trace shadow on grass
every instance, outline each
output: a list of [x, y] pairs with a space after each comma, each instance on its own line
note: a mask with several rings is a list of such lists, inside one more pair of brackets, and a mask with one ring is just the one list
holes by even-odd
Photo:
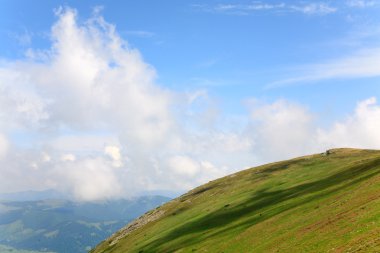
[[[257, 192], [247, 201], [238, 205], [234, 206], [223, 207], [216, 211], [208, 214], [194, 221], [190, 221], [175, 229], [166, 235], [144, 246], [141, 252], [163, 252], [168, 251], [172, 252], [181, 248], [198, 243], [209, 237], [212, 237], [218, 234], [228, 233], [232, 230], [243, 230], [251, 226], [264, 221], [283, 212], [322, 197], [333, 193], [359, 183], [380, 173], [380, 159], [375, 159], [362, 164], [352, 166], [343, 171], [320, 180], [295, 186], [290, 188], [271, 192], [265, 191]], [[163, 245], [170, 241], [176, 240], [194, 233], [194, 235], [191, 239], [179, 240], [176, 246], [172, 245], [170, 250]], [[216, 232], [208, 234], [200, 234], [200, 232], [206, 232], [212, 229], [219, 229], [223, 229]], [[242, 223], [230, 225], [245, 216], [247, 218]], [[278, 205], [282, 203], [294, 199], [294, 201], [286, 204]], [[270, 211], [264, 209], [271, 207]]]

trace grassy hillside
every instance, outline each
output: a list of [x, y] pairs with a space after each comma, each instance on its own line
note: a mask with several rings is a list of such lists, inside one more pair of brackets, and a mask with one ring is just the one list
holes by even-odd
[[274, 163], [250, 169], [207, 183], [168, 203], [149, 212], [102, 243], [92, 252], [96, 253], [108, 252], [281, 252], [380, 252], [380, 151], [347, 149], [335, 149], [327, 156], [320, 154]]

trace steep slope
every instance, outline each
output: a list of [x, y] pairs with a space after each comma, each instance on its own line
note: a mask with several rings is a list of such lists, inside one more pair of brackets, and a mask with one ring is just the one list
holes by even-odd
[[380, 150], [333, 149], [329, 154], [318, 154], [270, 164], [239, 172], [203, 185], [174, 200], [145, 214], [99, 245], [92, 252], [96, 253], [127, 252], [303, 252], [380, 252]]

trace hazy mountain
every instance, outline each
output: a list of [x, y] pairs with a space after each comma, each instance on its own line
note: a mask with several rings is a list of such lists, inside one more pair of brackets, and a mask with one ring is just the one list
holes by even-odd
[[242, 171], [207, 183], [145, 214], [128, 225], [98, 246], [92, 253], [159, 252], [368, 252], [380, 252], [380, 201], [380, 151], [347, 149], [336, 149], [328, 152], [270, 164]]
[[[86, 252], [98, 243], [122, 227], [131, 220], [147, 211], [169, 200], [169, 198], [160, 196], [145, 196], [127, 200], [118, 200], [98, 202], [76, 202], [65, 200], [59, 200], [13, 201], [6, 200], [0, 201], [0, 244], [10, 246], [18, 249], [40, 251], [49, 251], [66, 253]], [[16, 194], [17, 197], [32, 198], [44, 196], [40, 194], [35, 195], [29, 194]], [[3, 246], [2, 251], [6, 252], [14, 250]]]
[[51, 199], [66, 199], [69, 197], [68, 196], [60, 192], [50, 189], [49, 190], [37, 191], [24, 191], [20, 192], [4, 193], [0, 193], [0, 200], [21, 201], [33, 201]]

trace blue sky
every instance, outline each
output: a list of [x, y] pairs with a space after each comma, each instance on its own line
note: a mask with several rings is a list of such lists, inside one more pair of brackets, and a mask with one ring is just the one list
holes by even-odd
[[[292, 87], [267, 88], [271, 83], [300, 75], [299, 69], [306, 65], [322, 63], [349, 56], [364, 48], [376, 47], [379, 42], [380, 5], [375, 1], [330, 1], [324, 2], [270, 1], [266, 3], [254, 1], [229, 2], [225, 1], [210, 1], [206, 4], [188, 1], [95, 1], [50, 1], [40, 5], [29, 1], [3, 1], [1, 24], [2, 41], [0, 49], [1, 56], [9, 58], [22, 58], [27, 47], [45, 48], [50, 46], [48, 35], [51, 25], [57, 19], [52, 11], [60, 6], [69, 6], [77, 9], [82, 19], [89, 18], [95, 6], [103, 6], [102, 14], [108, 22], [116, 25], [119, 34], [142, 53], [144, 59], [155, 67], [158, 73], [160, 85], [180, 90], [206, 88], [216, 96], [228, 100], [228, 105], [245, 97], [256, 96], [272, 99], [286, 97], [306, 102], [316, 110], [325, 103], [321, 98], [341, 100], [339, 104], [354, 104], [356, 100], [374, 95], [379, 79], [366, 79], [364, 85], [361, 79], [355, 80], [359, 85], [351, 80], [320, 80], [317, 89], [315, 82], [302, 82]], [[303, 9], [312, 4], [323, 5], [331, 9], [325, 13], [322, 9], [309, 13], [282, 8], [251, 10], [245, 10], [252, 6], [264, 5], [273, 6], [282, 4], [298, 6]], [[349, 86], [347, 93], [356, 95], [336, 97], [336, 92], [340, 93], [342, 86]], [[231, 108], [226, 104], [226, 110], [239, 110], [240, 105], [235, 105]], [[230, 6], [232, 10], [221, 11], [223, 6]], [[315, 99], [315, 92], [323, 95]], [[363, 85], [368, 86], [368, 90], [362, 90]], [[343, 110], [349, 110], [353, 107], [346, 106]]]
[[[249, 166], [339, 146], [352, 146], [364, 148], [380, 148], [379, 137], [373, 129], [379, 125], [380, 61], [380, 0], [316, 1], [193, 1], [39, 1], [2, 1], [0, 11], [0, 85], [3, 94], [0, 98], [2, 122], [0, 126], [0, 152], [7, 182], [17, 181], [17, 174], [25, 172], [25, 164], [33, 164], [28, 183], [14, 183], [13, 190], [55, 188], [85, 199], [121, 196], [147, 188], [152, 190], [173, 189], [185, 190], [205, 181]], [[111, 171], [114, 176], [104, 182], [103, 195], [96, 192], [89, 183], [88, 188], [83, 189], [77, 185], [79, 173], [68, 174], [64, 184], [55, 181], [62, 171], [84, 166], [83, 175], [90, 172], [97, 162], [102, 164], [104, 170], [97, 170], [100, 176]], [[110, 190], [107, 182], [119, 185], [118, 178], [127, 178], [132, 175], [138, 179], [130, 187]], [[111, 41], [122, 41], [118, 48], [110, 54]], [[9, 163], [12, 156], [22, 157], [23, 164]], [[162, 140], [151, 134], [156, 128], [161, 129]], [[44, 78], [42, 70], [56, 74]], [[231, 148], [210, 150], [215, 145]], [[93, 72], [95, 77], [85, 85], [87, 79]], [[31, 157], [37, 154], [42, 157], [36, 162]], [[77, 64], [78, 69], [66, 70]], [[114, 80], [116, 70], [120, 77]], [[75, 31], [71, 36], [67, 31]]]

